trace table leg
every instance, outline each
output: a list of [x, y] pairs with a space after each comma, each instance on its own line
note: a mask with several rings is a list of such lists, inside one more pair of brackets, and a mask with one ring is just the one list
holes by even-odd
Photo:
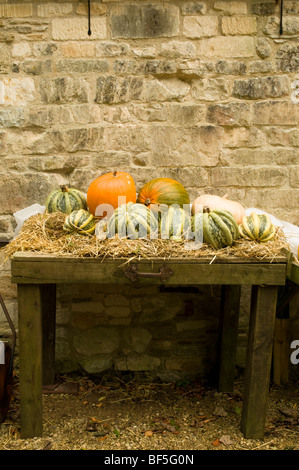
[[21, 430], [21, 438], [33, 437], [42, 435], [42, 312], [40, 286], [28, 284], [18, 284], [18, 310], [19, 358], [20, 380], [20, 408]]
[[40, 286], [41, 291], [42, 313], [43, 340], [42, 344], [43, 358], [43, 384], [45, 385], [54, 384], [55, 380], [55, 337], [56, 315], [56, 284], [44, 284]]
[[251, 310], [247, 351], [244, 390], [242, 416], [242, 431], [245, 438], [250, 438], [263, 439], [264, 435], [269, 389], [274, 332], [277, 296], [277, 286], [253, 286], [252, 291]]
[[238, 325], [240, 304], [241, 286], [239, 285], [222, 285], [222, 296], [219, 331], [218, 360], [218, 392], [233, 392], [236, 358], [236, 349], [238, 330]]

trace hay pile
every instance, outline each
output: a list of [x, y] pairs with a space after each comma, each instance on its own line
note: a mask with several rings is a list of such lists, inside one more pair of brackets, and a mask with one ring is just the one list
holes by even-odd
[[44, 254], [53, 254], [59, 256], [96, 257], [101, 259], [110, 258], [124, 258], [129, 261], [143, 258], [152, 259], [157, 258], [161, 259], [180, 258], [207, 258], [213, 261], [217, 258], [231, 257], [267, 259], [273, 259], [282, 254], [282, 250], [289, 248], [282, 233], [278, 230], [274, 239], [264, 244], [246, 240], [241, 238], [235, 242], [233, 246], [217, 250], [206, 244], [195, 245], [194, 242], [176, 241], [161, 239], [139, 239], [135, 240], [114, 238], [101, 240], [96, 236], [84, 236], [77, 234], [68, 234], [62, 229], [65, 218], [64, 214], [58, 212], [56, 213], [37, 214], [26, 220], [19, 234], [7, 245], [1, 249], [2, 255], [8, 258], [17, 252], [29, 251]]

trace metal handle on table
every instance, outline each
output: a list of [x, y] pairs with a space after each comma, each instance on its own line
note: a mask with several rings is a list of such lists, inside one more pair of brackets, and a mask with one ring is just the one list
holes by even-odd
[[138, 266], [136, 263], [132, 263], [125, 271], [124, 269], [124, 273], [128, 279], [129, 279], [133, 282], [137, 281], [139, 277], [148, 278], [159, 278], [162, 282], [170, 278], [173, 273], [174, 272], [165, 265], [161, 266], [159, 272], [139, 272], [138, 270]]

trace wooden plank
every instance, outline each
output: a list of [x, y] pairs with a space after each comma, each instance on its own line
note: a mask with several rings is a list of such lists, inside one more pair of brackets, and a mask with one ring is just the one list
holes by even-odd
[[38, 285], [18, 285], [18, 309], [19, 359], [20, 381], [20, 406], [21, 438], [28, 438], [36, 436], [41, 436], [42, 432], [42, 327], [40, 290]]
[[276, 385], [284, 385], [288, 383], [289, 362], [290, 350], [289, 323], [289, 318], [276, 318], [275, 323], [274, 343], [273, 348], [273, 380]]
[[219, 335], [218, 358], [218, 392], [232, 392], [234, 387], [234, 379], [236, 359], [236, 349], [238, 330], [238, 325], [240, 304], [241, 286], [237, 285], [235, 286], [230, 285], [222, 287], [221, 312], [220, 316]]
[[54, 384], [55, 378], [55, 353], [56, 309], [56, 284], [45, 284], [40, 286], [41, 295], [42, 317], [43, 339], [42, 345], [43, 351], [43, 385]]
[[290, 272], [288, 275], [288, 279], [292, 281], [294, 283], [298, 285], [299, 285], [299, 264], [294, 262], [293, 262], [291, 266]]
[[[172, 276], [162, 283], [166, 285], [177, 284], [185, 285], [210, 284], [261, 284], [284, 285], [286, 276], [286, 262], [282, 263], [220, 263], [207, 264], [196, 261], [184, 260], [179, 261], [167, 260], [159, 260], [151, 261], [141, 259], [138, 263], [138, 271], [150, 273], [158, 273], [162, 266], [167, 266], [172, 272]], [[37, 257], [14, 257], [11, 264], [12, 282], [17, 283], [90, 283], [128, 284], [132, 282], [125, 276], [125, 270], [130, 268], [130, 264], [124, 264], [124, 260], [107, 260], [103, 262], [97, 259], [63, 258]], [[137, 282], [144, 284], [162, 284], [159, 278], [141, 277]]]
[[275, 318], [277, 297], [277, 287], [273, 286], [253, 286], [252, 293], [251, 311], [247, 352], [242, 415], [242, 430], [245, 438], [249, 438], [264, 439], [265, 424], [270, 377], [273, 343]]

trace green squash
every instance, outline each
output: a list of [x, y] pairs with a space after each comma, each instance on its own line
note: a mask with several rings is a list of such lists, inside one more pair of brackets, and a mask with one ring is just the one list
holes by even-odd
[[256, 242], [266, 242], [272, 239], [276, 232], [276, 228], [273, 224], [269, 215], [267, 214], [258, 214], [253, 211], [250, 215], [243, 218], [242, 222], [239, 226], [240, 235], [245, 238], [258, 241]]
[[72, 211], [82, 209], [87, 210], [87, 203], [85, 195], [80, 191], [74, 188], [70, 188], [63, 184], [60, 188], [53, 191], [49, 194], [46, 200], [45, 207], [46, 205], [46, 211], [50, 213], [55, 212], [61, 212], [69, 215]]
[[157, 238], [158, 228], [158, 223], [157, 218], [151, 210], [142, 204], [130, 202], [118, 207], [109, 219], [107, 223], [107, 238], [113, 238], [116, 234], [121, 238], [137, 239], [138, 238]]
[[95, 232], [96, 220], [92, 214], [87, 211], [83, 209], [79, 209], [74, 211], [66, 217], [63, 227], [64, 230], [69, 233], [77, 233], [83, 235], [93, 235]]
[[189, 213], [185, 210], [179, 207], [170, 207], [162, 216], [161, 220], [160, 229], [161, 238], [166, 239], [170, 239], [175, 241], [179, 241], [183, 239], [188, 239], [190, 235], [191, 227], [191, 217]]
[[217, 210], [211, 211], [207, 208], [204, 208], [203, 212], [198, 212], [192, 217], [191, 226], [196, 240], [206, 243], [216, 249], [219, 249], [228, 246], [232, 246], [233, 242], [240, 237], [238, 225], [234, 216], [230, 212], [223, 210]]

